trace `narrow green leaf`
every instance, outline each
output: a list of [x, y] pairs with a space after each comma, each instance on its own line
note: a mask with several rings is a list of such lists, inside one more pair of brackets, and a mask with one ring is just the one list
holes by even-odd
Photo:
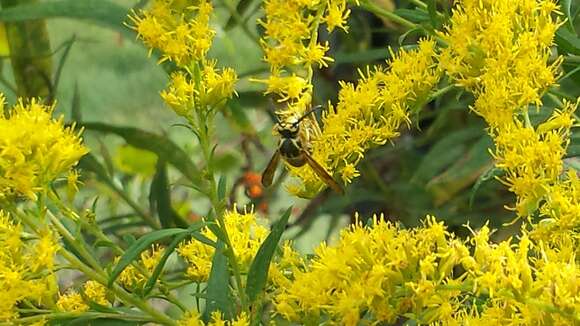
[[218, 200], [224, 200], [226, 196], [227, 186], [227, 177], [224, 175], [222, 175], [219, 180], [218, 183], [218, 187], [217, 192], [218, 196]]
[[212, 312], [219, 311], [223, 314], [225, 319], [227, 320], [231, 318], [234, 308], [230, 288], [230, 273], [228, 267], [228, 260], [224, 253], [225, 246], [223, 242], [219, 241], [212, 260], [212, 266], [207, 284], [206, 295], [206, 307], [203, 316], [204, 321], [208, 321]]
[[503, 170], [500, 169], [494, 166], [491, 166], [488, 170], [483, 173], [482, 173], [473, 186], [471, 190], [469, 201], [469, 206], [472, 207], [473, 205], [474, 199], [477, 192], [483, 183], [487, 182], [487, 181], [495, 179], [495, 177], [500, 176], [504, 173]]
[[566, 54], [568, 53], [576, 55], [580, 55], [580, 39], [576, 33], [572, 31], [565, 27], [562, 27], [557, 30], [555, 37], [555, 40], [558, 47], [559, 52], [562, 54]]
[[72, 99], [71, 104], [71, 118], [73, 121], [80, 122], [82, 121], [82, 112], [80, 98], [80, 93], [78, 85], [78, 82], [75, 82], [74, 90]]
[[187, 227], [187, 225], [175, 211], [171, 205], [171, 195], [166, 165], [164, 160], [160, 158], [157, 163], [156, 172], [151, 183], [149, 197], [150, 204], [152, 209], [156, 210], [160, 223], [163, 228], [176, 227]]
[[[123, 270], [134, 261], [138, 259], [138, 257], [143, 251], [147, 249], [154, 243], [164, 238], [171, 236], [178, 236], [188, 232], [188, 229], [174, 228], [170, 229], [166, 229], [154, 231], [143, 236], [133, 243], [126, 251], [112, 271], [107, 285], [111, 286]], [[198, 222], [199, 227], [202, 227], [203, 223]]]
[[374, 48], [355, 52], [337, 52], [335, 55], [335, 64], [352, 63], [368, 62], [370, 61], [383, 60], [383, 61], [390, 57], [390, 54], [387, 48]]
[[251, 302], [255, 301], [258, 296], [262, 291], [267, 281], [268, 273], [270, 264], [278, 245], [280, 239], [286, 227], [292, 209], [290, 206], [273, 227], [271, 232], [261, 245], [253, 260], [248, 273], [246, 289], [246, 293]]
[[5, 22], [18, 22], [32, 20], [52, 18], [62, 18], [85, 19], [90, 21], [126, 34], [134, 34], [122, 24], [126, 19], [129, 10], [109, 0], [61, 0], [57, 1], [42, 2], [35, 4], [27, 4], [0, 10], [0, 21]]
[[150, 293], [154, 286], [162, 271], [168, 259], [178, 245], [190, 235], [189, 233], [182, 233], [184, 234], [177, 235], [172, 241], [165, 249], [163, 254], [148, 280], [143, 289], [143, 297]]
[[50, 97], [54, 99], [56, 95], [60, 81], [61, 74], [65, 64], [67, 60], [71, 49], [76, 39], [74, 34], [70, 39], [64, 42], [61, 46], [63, 46], [64, 50], [58, 62], [56, 70], [54, 75]]
[[395, 14], [400, 16], [415, 23], [418, 23], [427, 22], [431, 19], [428, 13], [424, 11], [416, 9], [406, 9], [402, 8], [404, 9], [396, 9], [394, 12]]
[[86, 123], [82, 125], [86, 130], [96, 131], [104, 133], [113, 133], [123, 138], [129, 144], [135, 147], [156, 153], [159, 157], [164, 159], [178, 170], [193, 183], [197, 185], [201, 184], [201, 175], [198, 169], [191, 160], [189, 155], [167, 137], [148, 132], [137, 128], [129, 127], [124, 127], [114, 126], [102, 123]]
[[226, 116], [230, 120], [244, 133], [253, 135], [257, 133], [252, 123], [248, 117], [245, 111], [244, 106], [243, 108], [239, 99], [235, 99], [228, 102], [228, 105], [225, 106], [226, 110], [224, 112]]
[[439, 29], [441, 25], [441, 22], [438, 16], [437, 5], [437, 1], [435, 0], [428, 0], [427, 3], [428, 7], [427, 8], [432, 26], [436, 29]]
[[443, 169], [454, 162], [466, 152], [466, 144], [476, 138], [482, 135], [483, 131], [478, 127], [472, 127], [450, 133], [437, 141], [423, 157], [411, 180], [414, 182], [425, 183], [444, 170]]
[[[241, 0], [237, 3], [236, 8], [236, 12], [238, 13], [239, 17], [243, 17], [246, 12], [250, 7], [251, 4], [253, 0]], [[231, 29], [236, 26], [237, 26], [237, 22], [233, 15], [228, 19], [228, 20], [225, 25], [224, 30], [227, 31]]]
[[572, 1], [570, 0], [561, 0], [559, 1], [560, 7], [567, 18], [569, 26], [573, 31], [575, 27], [573, 23], [575, 17], [572, 16], [571, 11], [571, 7]]

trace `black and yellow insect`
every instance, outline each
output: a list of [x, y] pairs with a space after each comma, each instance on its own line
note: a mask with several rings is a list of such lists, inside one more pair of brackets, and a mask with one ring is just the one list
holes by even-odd
[[262, 175], [262, 184], [266, 187], [271, 186], [275, 172], [281, 158], [293, 167], [301, 167], [308, 164], [323, 182], [339, 194], [344, 194], [344, 190], [322, 166], [312, 158], [310, 153], [309, 138], [301, 126], [302, 121], [315, 110], [321, 107], [316, 107], [298, 119], [280, 121], [275, 125], [274, 130], [281, 136], [278, 144], [278, 148], [272, 157]]

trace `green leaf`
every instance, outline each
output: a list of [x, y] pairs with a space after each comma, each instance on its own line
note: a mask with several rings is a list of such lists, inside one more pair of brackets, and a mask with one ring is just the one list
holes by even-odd
[[[108, 282], [108, 286], [112, 285], [123, 270], [130, 264], [137, 259], [142, 252], [150, 247], [154, 243], [164, 238], [171, 236], [177, 236], [188, 233], [190, 229], [173, 228], [171, 229], [166, 229], [154, 231], [143, 236], [133, 243], [126, 251], [112, 271]], [[196, 223], [200, 229], [203, 225], [201, 221]]]
[[450, 133], [437, 141], [423, 157], [411, 180], [413, 182], [425, 183], [444, 170], [443, 169], [455, 161], [465, 153], [466, 149], [466, 144], [476, 138], [481, 136], [484, 132], [478, 127], [472, 127]]
[[340, 51], [335, 54], [335, 64], [351, 63], [370, 62], [378, 60], [385, 60], [391, 56], [387, 48], [373, 48], [369, 49], [355, 52], [342, 52]]
[[164, 159], [178, 170], [193, 183], [197, 185], [201, 184], [201, 173], [191, 160], [189, 155], [167, 137], [159, 135], [143, 130], [131, 127], [124, 127], [114, 126], [102, 123], [86, 123], [82, 125], [86, 130], [96, 131], [104, 133], [113, 133], [123, 138], [129, 144], [135, 147], [156, 153], [159, 157]]
[[182, 233], [184, 234], [177, 235], [172, 241], [166, 248], [163, 254], [147, 282], [144, 286], [143, 291], [143, 295], [145, 296], [152, 290], [164, 267], [168, 259], [178, 245], [190, 235], [190, 233]]
[[576, 33], [564, 27], [562, 27], [557, 30], [555, 37], [555, 40], [558, 47], [559, 53], [563, 54], [567, 54], [567, 53], [576, 55], [580, 55], [580, 39]]
[[76, 36], [74, 34], [70, 39], [64, 42], [62, 46], [64, 46], [64, 51], [58, 63], [57, 68], [55, 72], [50, 96], [55, 99], [56, 94], [60, 81], [61, 74], [73, 44], [76, 40]]
[[427, 2], [428, 8], [428, 12], [432, 26], [436, 29], [439, 29], [441, 25], [441, 22], [438, 16], [437, 5], [437, 1], [435, 0], [428, 0]]
[[203, 316], [204, 321], [208, 321], [213, 311], [220, 311], [226, 320], [230, 319], [233, 313], [234, 309], [229, 283], [230, 281], [230, 273], [228, 267], [228, 260], [224, 253], [225, 246], [223, 242], [219, 241], [212, 260], [212, 266], [207, 284], [206, 295], [206, 307]]
[[267, 281], [269, 267], [274, 254], [278, 246], [279, 241], [286, 227], [291, 211], [291, 206], [276, 223], [273, 227], [271, 232], [261, 245], [253, 260], [248, 273], [246, 289], [246, 293], [250, 301], [251, 302], [255, 301], [264, 288]]
[[566, 16], [568, 21], [569, 27], [572, 29], [570, 30], [574, 30], [574, 23], [573, 25], [574, 18], [572, 14], [571, 13], [571, 5], [572, 1], [570, 0], [560, 0], [559, 3], [561, 8], [563, 12]]
[[160, 223], [163, 228], [176, 227], [174, 226], [183, 227], [187, 227], [187, 225], [175, 211], [171, 205], [171, 195], [166, 165], [164, 161], [161, 158], [157, 163], [157, 169], [150, 186], [149, 201], [152, 208], [156, 210]]
[[40, 19], [55, 18], [63, 18], [84, 19], [112, 29], [128, 35], [134, 35], [123, 23], [127, 17], [129, 10], [109, 0], [62, 0], [58, 1], [42, 2], [34, 4], [25, 4], [5, 9], [0, 10], [0, 22], [17, 22]]
[[71, 104], [71, 118], [73, 121], [80, 122], [82, 121], [82, 113], [80, 99], [80, 93], [78, 85], [78, 82], [75, 82], [74, 90], [72, 99]]
[[[243, 17], [246, 12], [250, 7], [250, 6], [253, 1], [254, 0], [240, 0], [237, 4], [235, 9], [239, 16], [239, 17]], [[224, 30], [227, 31], [231, 29], [236, 26], [237, 26], [237, 22], [233, 15], [232, 14], [224, 26]]]
[[430, 21], [430, 17], [428, 13], [422, 10], [414, 9], [413, 10], [409, 9], [403, 9], [397, 9], [393, 12], [397, 15], [402, 17], [415, 23], [419, 23], [426, 22]]
[[217, 196], [218, 194], [218, 200], [224, 200], [226, 196], [227, 186], [227, 177], [223, 175], [222, 175], [219, 180], [218, 183]]
[[489, 136], [484, 135], [459, 159], [452, 165], [442, 173], [428, 183], [427, 188], [432, 195], [436, 206], [442, 205], [453, 197], [457, 193], [476, 181], [481, 174], [488, 169], [491, 163], [491, 159], [488, 150], [493, 144]]
[[496, 178], [494, 177], [501, 176], [504, 172], [504, 171], [492, 165], [493, 166], [490, 166], [488, 170], [481, 174], [473, 186], [471, 190], [469, 201], [469, 206], [472, 207], [475, 196], [478, 190], [481, 186], [484, 183], [490, 180], [492, 180]]
[[248, 117], [245, 111], [247, 111], [241, 106], [241, 100], [235, 99], [228, 102], [228, 105], [225, 106], [226, 110], [224, 112], [225, 116], [230, 120], [239, 128], [241, 132], [253, 135], [257, 133], [252, 123]]

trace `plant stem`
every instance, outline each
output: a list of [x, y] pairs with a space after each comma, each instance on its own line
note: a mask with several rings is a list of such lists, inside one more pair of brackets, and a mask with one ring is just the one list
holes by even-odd
[[367, 10], [375, 14], [386, 18], [410, 29], [414, 29], [420, 26], [390, 11], [384, 9], [367, 0], [360, 1], [360, 5]]

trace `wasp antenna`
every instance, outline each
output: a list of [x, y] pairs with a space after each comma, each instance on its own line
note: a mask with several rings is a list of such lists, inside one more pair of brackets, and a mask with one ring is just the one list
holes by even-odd
[[294, 126], [298, 125], [301, 121], [314, 112], [323, 108], [323, 106], [321, 105], [317, 105], [315, 106], [300, 117], [297, 121], [293, 123], [293, 127]]

